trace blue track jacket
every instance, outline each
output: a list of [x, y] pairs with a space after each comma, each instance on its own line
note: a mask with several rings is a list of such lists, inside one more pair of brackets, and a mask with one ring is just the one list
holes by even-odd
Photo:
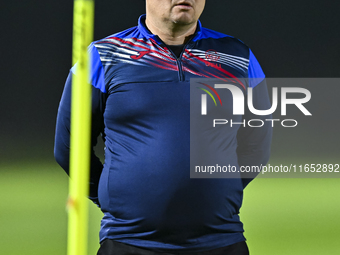
[[[93, 152], [91, 157], [90, 198], [99, 205], [104, 214], [101, 225], [100, 240], [110, 239], [156, 251], [164, 252], [175, 251], [179, 253], [207, 251], [245, 240], [243, 233], [243, 225], [239, 218], [239, 210], [242, 203], [243, 189], [252, 179], [192, 179], [189, 174], [190, 156], [190, 97], [189, 84], [191, 78], [253, 79], [238, 85], [246, 95], [246, 87], [253, 87], [253, 101], [257, 109], [270, 109], [270, 103], [262, 69], [250, 49], [238, 39], [202, 27], [199, 21], [195, 35], [186, 44], [179, 58], [155, 35], [150, 33], [145, 24], [145, 14], [140, 18], [137, 26], [95, 42], [88, 46], [92, 61], [91, 82], [93, 88], [92, 101], [92, 147], [96, 145], [100, 133], [105, 141], [105, 161], [103, 165]], [[272, 130], [270, 123], [261, 128], [244, 127], [240, 125], [234, 133], [226, 134], [224, 141], [227, 160], [236, 161], [240, 165], [265, 165], [269, 158]], [[55, 142], [55, 158], [68, 174], [69, 163], [71, 80], [76, 71], [76, 65], [72, 68], [66, 83], [58, 111]]]

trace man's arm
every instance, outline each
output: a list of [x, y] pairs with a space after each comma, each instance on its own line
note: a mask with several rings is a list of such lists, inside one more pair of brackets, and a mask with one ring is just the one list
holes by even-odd
[[[262, 166], [266, 165], [269, 159], [272, 136], [272, 125], [271, 121], [266, 121], [266, 119], [272, 119], [271, 115], [260, 116], [254, 114], [249, 111], [248, 107], [246, 107], [244, 118], [246, 122], [246, 126], [239, 129], [237, 136], [238, 146], [237, 151], [239, 166], [252, 166], [260, 168]], [[249, 50], [248, 84], [248, 86], [252, 88], [252, 98], [254, 108], [258, 110], [266, 110], [271, 108], [265, 76], [260, 65], [251, 50]], [[258, 173], [241, 173], [242, 181], [244, 189], [248, 185], [251, 180], [256, 177]], [[263, 121], [264, 125], [261, 127], [250, 127], [247, 122], [252, 119], [259, 119]], [[259, 122], [254, 122], [253, 125], [259, 125]]]
[[[70, 120], [72, 75], [71, 71], [66, 82], [60, 103], [58, 111], [56, 127], [54, 152], [55, 158], [59, 165], [69, 174], [69, 164], [70, 142]], [[99, 206], [98, 197], [98, 185], [101, 172], [103, 167], [101, 162], [94, 152], [93, 148], [97, 143], [97, 139], [101, 132], [103, 134], [103, 110], [105, 99], [105, 94], [101, 92], [99, 88], [92, 87], [92, 116], [91, 139], [91, 154], [90, 177], [90, 191], [89, 198]]]
[[[272, 136], [272, 125], [271, 121], [265, 121], [265, 119], [271, 119], [271, 115], [260, 116], [250, 113], [248, 109], [247, 109], [244, 117], [246, 124], [245, 127], [241, 126], [238, 132], [237, 136], [238, 146], [237, 148], [238, 162], [240, 166], [255, 166], [260, 167], [266, 165], [269, 159]], [[255, 109], [260, 110], [265, 110], [269, 109], [271, 105], [269, 100], [267, 88], [265, 80], [264, 80], [256, 86], [253, 90], [253, 104]], [[241, 173], [243, 186], [245, 188], [253, 178], [255, 178], [258, 173]], [[263, 121], [264, 125], [261, 127], [250, 127], [247, 123], [251, 119], [259, 119]], [[254, 122], [253, 125], [260, 125], [260, 122]]]

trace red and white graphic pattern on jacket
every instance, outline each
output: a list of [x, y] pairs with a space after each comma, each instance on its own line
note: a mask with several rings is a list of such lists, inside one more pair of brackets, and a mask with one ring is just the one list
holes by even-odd
[[[179, 71], [176, 59], [168, 49], [160, 46], [152, 39], [148, 40], [133, 38], [123, 39], [116, 37], [110, 37], [96, 43], [95, 45], [99, 52], [101, 60], [104, 66], [109, 65], [115, 65], [119, 63], [124, 63], [142, 66], [152, 66], [158, 68], [174, 71]], [[205, 52], [197, 49], [186, 49], [182, 56], [182, 67], [184, 72], [188, 72], [198, 76], [209, 78], [223, 78], [227, 80], [231, 79], [238, 82], [244, 87], [244, 85], [231, 73], [222, 68], [221, 65], [213, 64], [205, 58]], [[249, 60], [235, 56], [219, 53], [220, 58], [217, 59], [219, 63], [238, 69], [242, 71], [247, 71]]]
[[[121, 62], [130, 64], [134, 65], [147, 66], [149, 65], [160, 68], [174, 71], [178, 71], [178, 66], [175, 59], [170, 52], [156, 44], [155, 42], [153, 43], [149, 40], [138, 39], [136, 38], [123, 39], [115, 37], [110, 37], [112, 38], [107, 38], [95, 44], [96, 47], [99, 51], [101, 59], [103, 65], [115, 65]], [[140, 57], [142, 53], [143, 57]]]

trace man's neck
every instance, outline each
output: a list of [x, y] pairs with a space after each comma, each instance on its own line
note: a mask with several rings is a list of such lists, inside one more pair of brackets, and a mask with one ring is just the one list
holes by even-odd
[[149, 30], [154, 34], [158, 36], [165, 44], [170, 45], [178, 45], [186, 43], [196, 31], [197, 23], [196, 24], [192, 24], [185, 26], [181, 26], [174, 24], [162, 24], [154, 22], [151, 20], [146, 19], [146, 25]]

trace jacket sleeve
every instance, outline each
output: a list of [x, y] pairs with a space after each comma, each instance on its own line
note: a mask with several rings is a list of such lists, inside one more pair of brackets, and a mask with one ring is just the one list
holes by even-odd
[[[91, 136], [91, 152], [90, 175], [90, 181], [89, 185], [90, 187], [89, 198], [99, 206], [98, 197], [98, 185], [103, 166], [101, 162], [94, 152], [94, 148], [97, 143], [98, 136], [104, 133], [103, 113], [104, 111], [106, 94], [102, 85], [103, 71], [101, 65], [97, 64], [97, 71], [92, 63], [91, 79], [92, 87], [92, 113]], [[72, 68], [66, 81], [64, 89], [59, 106], [57, 116], [55, 137], [54, 154], [57, 163], [64, 169], [67, 174], [69, 174], [69, 164], [70, 142], [70, 125], [71, 103], [72, 76], [74, 71], [76, 76], [76, 68]], [[92, 62], [96, 61], [92, 55]]]
[[[272, 138], [272, 122], [267, 120], [272, 118], [271, 114], [265, 115], [255, 115], [249, 111], [247, 106], [244, 117], [245, 125], [240, 127], [237, 136], [238, 147], [237, 148], [238, 162], [241, 167], [251, 169], [258, 169], [267, 164], [270, 154], [270, 150]], [[250, 59], [248, 71], [248, 86], [252, 88], [252, 98], [254, 108], [258, 110], [266, 110], [271, 108], [265, 77], [263, 72], [259, 64], [250, 50]], [[258, 172], [241, 172], [242, 182], [244, 188], [257, 176]], [[259, 120], [249, 124], [248, 121], [254, 119]], [[248, 100], [248, 95], [246, 97]]]

